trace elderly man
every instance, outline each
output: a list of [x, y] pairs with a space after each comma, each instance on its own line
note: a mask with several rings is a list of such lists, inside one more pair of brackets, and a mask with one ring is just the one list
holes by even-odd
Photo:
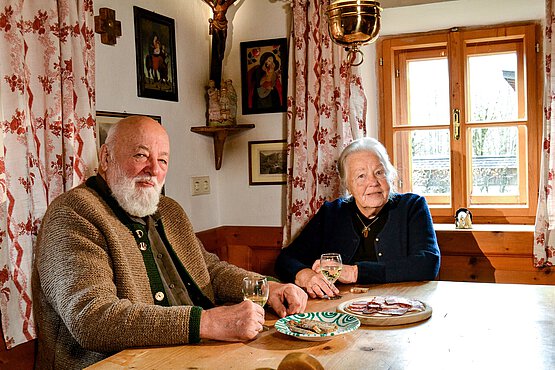
[[[111, 129], [100, 153], [99, 174], [54, 200], [45, 214], [37, 241], [33, 279], [34, 308], [38, 332], [37, 368], [54, 368], [59, 369], [82, 368], [128, 347], [195, 343], [203, 339], [242, 341], [253, 339], [261, 329], [264, 322], [264, 309], [250, 301], [242, 301], [241, 281], [249, 272], [219, 260], [215, 255], [207, 252], [195, 235], [191, 224], [182, 208], [173, 200], [160, 194], [166, 175], [170, 154], [169, 138], [164, 128], [149, 117], [133, 116], [120, 121]], [[305, 311], [307, 296], [301, 289], [293, 285], [271, 281], [268, 304], [281, 316]], [[241, 302], [235, 305], [215, 306], [219, 302]]]

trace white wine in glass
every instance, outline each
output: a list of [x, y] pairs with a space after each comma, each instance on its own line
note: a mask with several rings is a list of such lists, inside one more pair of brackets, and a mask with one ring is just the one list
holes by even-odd
[[332, 284], [336, 282], [340, 275], [342, 270], [342, 261], [340, 253], [326, 253], [321, 255], [320, 262], [320, 269], [322, 274], [329, 283]]
[[266, 304], [269, 294], [269, 287], [268, 282], [266, 277], [258, 276], [248, 276], [243, 279], [242, 284], [242, 289], [244, 300], [249, 300], [256, 304], [260, 305], [262, 308]]

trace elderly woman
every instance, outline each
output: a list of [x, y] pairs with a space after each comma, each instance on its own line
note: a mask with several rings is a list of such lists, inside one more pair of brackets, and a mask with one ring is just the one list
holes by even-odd
[[283, 281], [292, 282], [305, 289], [312, 298], [335, 295], [339, 291], [334, 285], [330, 285], [319, 272], [319, 258], [322, 253], [336, 252], [341, 254], [344, 266], [338, 282], [363, 284], [408, 281], [433, 280], [439, 271], [440, 254], [429, 210], [425, 199], [421, 196], [409, 193], [403, 194], [396, 193], [394, 184], [397, 174], [383, 145], [373, 138], [363, 138], [353, 142], [344, 149], [338, 161], [338, 166], [341, 182], [350, 195], [331, 202], [325, 202], [299, 235], [288, 247], [283, 249], [277, 259], [275, 267], [277, 274]]

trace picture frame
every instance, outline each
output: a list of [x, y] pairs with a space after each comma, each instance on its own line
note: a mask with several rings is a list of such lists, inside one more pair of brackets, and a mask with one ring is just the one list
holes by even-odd
[[283, 112], [287, 111], [288, 56], [287, 39], [285, 38], [272, 39], [243, 42], [240, 43], [241, 73], [242, 82], [241, 86], [242, 100], [242, 115], [264, 113]]
[[134, 6], [134, 13], [137, 83], [138, 96], [148, 98], [173, 101], [178, 101], [177, 65], [176, 60], [175, 25], [174, 19]]
[[105, 141], [108, 132], [111, 126], [116, 123], [120, 120], [127, 117], [135, 115], [140, 115], [149, 117], [153, 119], [162, 124], [161, 116], [151, 115], [146, 114], [124, 113], [120, 112], [100, 111], [96, 111], [96, 135], [97, 149], [100, 153], [100, 147]]
[[266, 185], [285, 184], [287, 177], [287, 144], [285, 140], [268, 140], [264, 141], [248, 141], [249, 173], [249, 185]]

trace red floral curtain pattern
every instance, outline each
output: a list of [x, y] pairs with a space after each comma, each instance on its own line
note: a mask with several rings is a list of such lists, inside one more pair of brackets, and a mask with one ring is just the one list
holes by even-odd
[[347, 55], [340, 46], [333, 43], [328, 32], [328, 22], [325, 12], [330, 2], [329, 0], [292, 0], [293, 20], [290, 47], [292, 57], [290, 79], [291, 90], [288, 105], [288, 176], [286, 206], [286, 223], [284, 229], [284, 245], [288, 245], [324, 202], [336, 198], [340, 195], [339, 178], [336, 167], [338, 158], [343, 148], [354, 139], [366, 135], [366, 100], [360, 78], [346, 59]]
[[97, 165], [94, 126], [95, 126], [93, 0], [44, 0], [40, 1], [8, 0], [2, 2], [0, 13], [0, 111], [1, 146], [0, 151], [0, 307], [5, 341], [9, 348], [34, 338], [35, 332], [32, 315], [31, 278], [33, 248], [41, 219], [48, 205], [56, 196], [80, 183], [93, 173]]
[[555, 172], [555, 141], [551, 140], [555, 137], [555, 118], [553, 114], [555, 106], [555, 84], [554, 65], [555, 46], [553, 39], [553, 30], [555, 23], [554, 4], [555, 0], [546, 0], [546, 12], [544, 42], [545, 66], [545, 76], [544, 118], [542, 158], [540, 170], [540, 187], [535, 229], [534, 260], [535, 267], [542, 267], [553, 266], [555, 251], [555, 200], [554, 196]]

